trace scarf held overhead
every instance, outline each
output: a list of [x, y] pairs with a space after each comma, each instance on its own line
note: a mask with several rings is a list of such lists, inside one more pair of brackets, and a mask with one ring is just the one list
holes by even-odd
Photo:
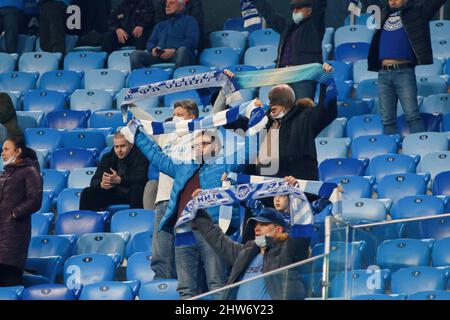
[[252, 2], [252, 1], [245, 0], [241, 0], [241, 12], [242, 16], [244, 19], [244, 28], [247, 28], [253, 25], [257, 25], [262, 23], [262, 20], [256, 7]]

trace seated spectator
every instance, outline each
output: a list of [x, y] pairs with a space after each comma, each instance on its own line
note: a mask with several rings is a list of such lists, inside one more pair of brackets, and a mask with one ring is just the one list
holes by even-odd
[[2, 48], [8, 53], [17, 53], [17, 48], [19, 31], [25, 5], [25, 0], [0, 0], [0, 26], [5, 32], [5, 48]]
[[[309, 256], [310, 238], [304, 225], [288, 224], [282, 214], [273, 208], [263, 208], [257, 216], [250, 219], [247, 227], [254, 230], [255, 238], [243, 244], [235, 242], [225, 235], [221, 229], [204, 210], [199, 210], [192, 224], [193, 229], [200, 233], [211, 247], [220, 255], [231, 270], [228, 280], [228, 285], [269, 272], [305, 259]], [[240, 300], [282, 300], [305, 299], [305, 289], [302, 282], [297, 278], [295, 270], [291, 270], [290, 272], [253, 281], [251, 286], [243, 285], [225, 292], [224, 299], [229, 300], [235, 299]], [[285, 180], [292, 185], [297, 185], [297, 180], [292, 177], [286, 177]], [[291, 222], [300, 220], [292, 217]], [[193, 195], [194, 196], [201, 190], [196, 190]]]
[[3, 143], [8, 137], [12, 138], [15, 137], [23, 139], [23, 133], [21, 129], [18, 124], [16, 111], [13, 104], [10, 96], [6, 93], [0, 91], [0, 126], [2, 127], [0, 139], [0, 143]]
[[40, 25], [39, 30], [40, 45], [42, 50], [48, 52], [59, 52], [64, 55], [65, 53], [65, 39], [67, 11], [67, 6], [70, 5], [71, 0], [38, 0], [40, 4], [40, 14], [39, 21]]
[[154, 6], [152, 0], [125, 0], [117, 8], [112, 10], [110, 26], [111, 31], [107, 32], [104, 36], [102, 44], [102, 50], [108, 53], [110, 53], [124, 46], [134, 46], [139, 50], [145, 49], [146, 42], [154, 24]]
[[130, 57], [132, 70], [140, 68], [150, 67], [151, 65], [161, 63], [175, 63], [175, 68], [187, 65], [194, 64], [195, 52], [198, 48], [199, 38], [199, 27], [197, 21], [192, 17], [184, 14], [185, 8], [185, 4], [184, 0], [168, 0], [166, 6], [166, 13], [170, 18], [159, 23], [155, 27], [151, 36], [147, 44], [147, 51], [134, 51]]
[[103, 156], [97, 169], [91, 181], [90, 187], [84, 189], [81, 195], [80, 204], [80, 210], [87, 210], [100, 211], [105, 210], [108, 206], [118, 204], [129, 204], [131, 208], [143, 208], [143, 194], [145, 185], [147, 181], [147, 175], [149, 163], [140, 151], [127, 141], [121, 133], [116, 133], [114, 137], [114, 149]]

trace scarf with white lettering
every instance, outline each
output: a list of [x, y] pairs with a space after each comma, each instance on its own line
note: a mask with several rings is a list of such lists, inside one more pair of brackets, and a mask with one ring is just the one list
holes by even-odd
[[249, 26], [260, 24], [262, 23], [262, 20], [256, 7], [252, 2], [252, 1], [245, 0], [241, 0], [241, 10], [242, 16], [244, 19], [244, 28], [251, 27]]

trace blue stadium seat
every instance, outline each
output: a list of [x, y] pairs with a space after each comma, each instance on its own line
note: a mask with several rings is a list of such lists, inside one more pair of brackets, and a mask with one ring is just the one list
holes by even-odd
[[200, 64], [205, 66], [214, 67], [219, 69], [223, 69], [227, 67], [227, 66], [239, 64], [239, 52], [232, 48], [220, 47], [222, 48], [211, 48], [203, 50], [200, 56]]
[[266, 29], [264, 29], [256, 30], [250, 33], [249, 38], [249, 46], [251, 47], [263, 45], [267, 45], [278, 46], [280, 40], [280, 36], [277, 32], [270, 28]]
[[93, 233], [99, 233], [104, 232], [105, 228], [105, 221], [108, 217], [108, 214], [100, 212], [100, 213], [97, 212], [84, 210], [84, 211], [79, 210], [77, 211], [59, 211], [58, 216], [55, 227], [55, 234], [60, 235], [74, 234], [79, 238], [83, 235]]
[[76, 148], [65, 148], [61, 149], [58, 149], [51, 154], [49, 158], [49, 168], [53, 169], [62, 170], [72, 170], [78, 168], [88, 167], [92, 167], [96, 165], [95, 157], [95, 153], [89, 150]]
[[340, 61], [328, 60], [330, 61], [325, 61], [329, 64], [332, 65], [333, 69], [334, 69], [332, 73], [332, 74], [336, 81], [337, 82], [352, 80], [353, 80], [352, 75], [352, 65], [351, 63], [347, 63]]
[[127, 125], [123, 121], [123, 117], [121, 111], [116, 111], [110, 110], [108, 111], [99, 111], [93, 112], [89, 120], [89, 128], [112, 128], [114, 133], [120, 127]]
[[257, 95], [258, 97], [262, 102], [264, 104], [268, 105], [270, 101], [269, 100], [268, 95], [271, 90], [274, 87], [272, 86], [264, 86], [259, 89], [259, 94]]
[[60, 171], [52, 169], [41, 169], [41, 175], [43, 179], [43, 190], [48, 192], [52, 192], [57, 195], [58, 194], [65, 188], [66, 188], [67, 180], [67, 173], [65, 172]]
[[370, 109], [370, 103], [367, 102], [363, 100], [347, 99], [339, 101], [338, 102], [338, 117], [344, 117], [348, 119], [353, 118], [351, 117], [366, 115], [370, 114], [371, 110]]
[[84, 287], [83, 288], [80, 295], [79, 300], [89, 300], [94, 301], [99, 300], [128, 301], [134, 300], [137, 294], [140, 285], [138, 282], [134, 282], [130, 283], [122, 282], [105, 281], [101, 282], [89, 284]]
[[402, 268], [422, 266], [428, 266], [431, 260], [431, 251], [430, 247], [426, 242], [416, 239], [395, 239], [385, 241], [379, 246], [377, 256], [377, 263], [381, 269], [388, 269], [394, 272]]
[[149, 232], [153, 230], [154, 216], [154, 212], [150, 210], [140, 209], [130, 209], [117, 212], [112, 216], [111, 223], [111, 232], [115, 233], [119, 233], [128, 232], [130, 235], [130, 240], [127, 245], [126, 252], [126, 257], [130, 256], [131, 244], [135, 235], [142, 232]]
[[[351, 297], [364, 295], [377, 294], [384, 294], [390, 281], [390, 271], [385, 269], [372, 272], [368, 272], [368, 270], [354, 270], [348, 273], [342, 272], [335, 276], [331, 282], [330, 293], [330, 297], [341, 298], [347, 299]], [[373, 278], [375, 276], [379, 276], [380, 280], [378, 287], [369, 288], [368, 283], [371, 283], [369, 278]]]
[[450, 95], [449, 93], [446, 93], [442, 94], [432, 95], [425, 98], [422, 105], [421, 111], [425, 113], [440, 113], [445, 114], [450, 113]]
[[18, 55], [16, 54], [10, 54], [2, 52], [0, 52], [0, 73], [3, 73], [12, 72], [16, 70], [17, 61], [18, 59]]
[[432, 39], [432, 48], [434, 57], [441, 58], [446, 60], [450, 58], [450, 40], [448, 39], [442, 40], [436, 39]]
[[82, 129], [87, 127], [87, 123], [90, 115], [90, 111], [63, 110], [53, 111], [48, 113], [46, 117], [47, 125], [50, 128], [71, 130], [74, 129]]
[[61, 53], [39, 52], [30, 52], [22, 54], [19, 60], [18, 67], [19, 71], [24, 72], [36, 72], [40, 74], [50, 71], [58, 70], [59, 62], [61, 58]]
[[405, 174], [393, 174], [384, 176], [378, 183], [378, 198], [386, 198], [390, 199], [395, 202], [402, 198], [407, 196], [422, 195], [426, 194], [428, 182], [430, 181], [430, 174], [421, 174], [421, 175], [410, 173]]
[[344, 193], [342, 193], [342, 200], [351, 200], [361, 198], [371, 198], [372, 190], [373, 185], [375, 181], [374, 177], [368, 176], [369, 177], [353, 176], [343, 176], [341, 177], [337, 177], [330, 180], [329, 181], [337, 184], [341, 184], [344, 189]]
[[246, 50], [244, 57], [244, 63], [247, 65], [251, 65], [256, 67], [261, 68], [269, 69], [275, 67], [275, 62], [277, 58], [278, 53], [277, 52], [277, 46], [273, 46], [267, 45], [269, 46], [258, 46], [252, 47]]
[[447, 20], [432, 20], [434, 21], [430, 21], [430, 28], [431, 38], [434, 40], [442, 40], [449, 39], [450, 31], [450, 22]]
[[43, 150], [49, 152], [53, 152], [60, 147], [61, 132], [55, 129], [49, 128], [29, 128], [31, 129], [26, 129], [24, 133], [26, 145], [36, 150]]
[[348, 121], [347, 126], [347, 136], [353, 139], [361, 136], [372, 135], [379, 135], [383, 134], [383, 126], [380, 115], [363, 115], [361, 116], [357, 116], [353, 117]]
[[57, 235], [45, 235], [41, 236], [36, 236], [32, 237], [30, 243], [28, 253], [28, 258], [40, 258], [45, 257], [60, 256], [63, 261], [67, 260], [72, 254], [73, 247], [76, 241], [76, 236], [74, 235], [63, 236]]
[[[349, 80], [347, 81], [338, 81], [336, 84], [337, 91], [338, 95], [338, 100], [345, 100], [350, 98], [353, 88], [353, 81]], [[315, 99], [317, 103], [320, 96], [320, 88], [318, 85], [318, 88], [316, 92], [316, 96]]]
[[94, 90], [96, 89], [101, 90], [105, 90], [113, 96], [123, 88], [125, 87], [125, 74], [122, 72], [117, 70], [103, 69], [97, 69], [95, 70], [90, 70], [86, 72], [84, 80], [84, 87], [87, 89]]
[[83, 148], [92, 149], [103, 150], [106, 146], [105, 135], [99, 131], [85, 130], [70, 130], [63, 133], [61, 137], [61, 147], [69, 149], [70, 148], [76, 148], [85, 149]]
[[224, 30], [228, 30], [245, 31], [251, 32], [262, 28], [262, 24], [258, 24], [252, 25], [248, 27], [244, 27], [244, 19], [241, 17], [233, 17], [225, 20], [223, 28]]
[[392, 208], [391, 213], [393, 219], [404, 219], [420, 217], [425, 216], [430, 216], [443, 214], [445, 211], [445, 206], [444, 201], [440, 198], [434, 196], [428, 195], [414, 195], [412, 196], [407, 196], [397, 201]]
[[68, 71], [60, 70], [58, 71], [53, 71], [47, 72], [41, 75], [40, 84], [40, 89], [58, 91], [68, 95], [72, 94], [75, 90], [81, 88], [81, 79], [82, 75], [73, 71]]
[[114, 281], [116, 267], [119, 262], [119, 256], [114, 254], [114, 256], [103, 254], [85, 254], [73, 256], [66, 261], [64, 269], [64, 283], [85, 286], [102, 281]]
[[374, 294], [370, 295], [366, 295], [356, 296], [351, 299], [353, 300], [406, 300], [407, 296], [405, 295], [396, 295], [378, 294]]
[[118, 50], [120, 51], [115, 51], [110, 54], [108, 58], [108, 62], [107, 65], [108, 69], [111, 69], [130, 73], [131, 71], [130, 55], [134, 50]]
[[419, 222], [419, 229], [421, 232], [421, 238], [431, 238], [437, 240], [443, 239], [449, 237], [450, 237], [450, 217], [444, 217], [442, 218], [425, 220]]
[[[332, 241], [330, 245], [330, 271], [340, 271], [347, 270], [362, 269], [364, 265], [363, 256], [366, 244], [364, 241], [354, 242], [350, 242], [348, 243], [344, 242]], [[318, 244], [312, 248], [312, 256], [319, 255], [324, 253], [324, 244]], [[313, 264], [313, 272], [322, 271], [323, 260], [318, 258]]]
[[189, 65], [191, 66], [187, 66], [181, 67], [175, 70], [173, 74], [173, 78], [175, 79], [198, 74], [209, 72], [213, 70], [212, 68], [202, 65]]
[[28, 73], [13, 71], [15, 72], [8, 72], [0, 74], [0, 91], [4, 91], [13, 93], [19, 96], [29, 90], [36, 89], [36, 82], [38, 77], [38, 73]]
[[26, 288], [23, 293], [22, 300], [76, 300], [77, 298], [74, 292], [65, 286], [61, 284], [42, 284]]
[[137, 252], [129, 257], [127, 261], [126, 276], [127, 280], [138, 280], [142, 284], [153, 281], [154, 277], [154, 272], [151, 266], [151, 252]]
[[65, 98], [64, 94], [56, 91], [40, 90], [31, 90], [24, 93], [23, 104], [23, 111], [42, 111], [46, 113], [53, 111], [59, 110], [63, 110], [65, 106]]
[[28, 257], [25, 264], [23, 279], [23, 286], [28, 287], [39, 284], [44, 284], [55, 283], [59, 270], [61, 270], [62, 265], [64, 262], [61, 256], [48, 256], [44, 257], [34, 258]]
[[49, 234], [50, 225], [53, 223], [54, 219], [54, 214], [52, 213], [34, 213], [31, 217], [31, 236], [34, 237], [34, 236], [47, 235]]
[[417, 78], [418, 95], [426, 97], [432, 95], [436, 94], [447, 93], [447, 84], [445, 80], [440, 76], [439, 75], [436, 75], [432, 76], [425, 76]]
[[327, 181], [337, 177], [349, 175], [355, 175], [364, 176], [368, 163], [367, 159], [363, 160], [354, 159], [348, 158], [337, 158], [335, 159], [328, 159], [322, 162], [319, 166], [319, 176], [321, 181]]
[[424, 292], [419, 292], [408, 296], [408, 300], [450, 300], [450, 292], [448, 291], [426, 291]]
[[45, 112], [37, 111], [16, 111], [17, 119], [19, 127], [24, 131], [29, 128], [35, 128], [40, 127], [45, 114], [43, 113]]
[[433, 195], [449, 195], [450, 197], [450, 171], [445, 171], [435, 176], [433, 183], [432, 192], [433, 190]]
[[352, 140], [348, 138], [316, 138], [315, 141], [317, 157], [318, 163], [319, 163], [326, 159], [333, 158], [346, 158], [347, 156], [349, 146]]
[[80, 168], [72, 170], [71, 170], [69, 175], [67, 184], [68, 188], [76, 188], [80, 189], [85, 188], [90, 186], [90, 183], [95, 172], [97, 168], [95, 167], [89, 167], [87, 168]]
[[356, 96], [358, 99], [362, 99], [367, 100], [378, 98], [378, 90], [377, 86], [378, 82], [375, 78], [370, 80], [365, 80], [361, 81], [356, 89]]
[[116, 233], [90, 233], [80, 236], [74, 248], [73, 252], [75, 255], [84, 254], [102, 253], [112, 255], [117, 253], [120, 257], [121, 262], [125, 257], [125, 246], [129, 239], [129, 233], [114, 234]]
[[175, 103], [181, 100], [191, 100], [195, 101], [198, 105], [202, 105], [200, 97], [197, 91], [195, 90], [189, 90], [187, 91], [179, 92], [165, 95], [164, 98], [164, 106], [172, 109]]
[[386, 220], [386, 216], [388, 212], [386, 205], [382, 202], [378, 200], [374, 199], [367, 199], [359, 198], [361, 199], [345, 200], [342, 201], [342, 219], [348, 223], [357, 224], [362, 224], [368, 222], [377, 222]]
[[322, 40], [322, 57], [323, 61], [324, 61], [328, 60], [333, 50], [333, 42], [335, 30], [333, 27], [326, 27], [325, 30], [324, 36]]
[[450, 132], [450, 113], [446, 114], [443, 118], [442, 123], [442, 132]]
[[443, 71], [445, 60], [440, 58], [434, 58], [433, 64], [429, 65], [420, 65], [416, 66], [415, 73], [416, 73], [416, 77], [419, 78], [431, 76], [438, 76], [442, 75]]
[[180, 296], [176, 290], [178, 281], [174, 279], [166, 279], [162, 280], [157, 280], [146, 283], [142, 285], [139, 291], [139, 300], [179, 300]]
[[432, 181], [439, 173], [447, 171], [450, 169], [450, 151], [444, 151], [440, 152], [430, 153], [424, 156], [419, 165], [418, 171], [423, 173], [427, 172], [431, 174]]
[[82, 190], [83, 189], [73, 189], [69, 188], [64, 190], [58, 195], [57, 210], [58, 214], [65, 212], [75, 211], [79, 209], [79, 201]]
[[[35, 36], [28, 36], [23, 34], [19, 34], [18, 36], [17, 53], [20, 55], [26, 52], [30, 52], [34, 51], [35, 46], [36, 38]], [[0, 48], [4, 48], [5, 46], [5, 39], [4, 35], [0, 35]], [[4, 51], [6, 50], [1, 50]]]
[[347, 119], [345, 118], [335, 118], [332, 123], [325, 128], [318, 136], [319, 137], [334, 138], [341, 138], [345, 136], [345, 131], [347, 123]]
[[128, 87], [137, 87], [151, 83], [166, 81], [170, 78], [170, 74], [166, 71], [162, 69], [156, 68], [149, 68], [145, 69], [141, 69], [133, 70], [130, 74], [128, 78]]
[[211, 42], [211, 48], [227, 47], [237, 49], [242, 53], [246, 47], [247, 37], [244, 33], [234, 30], [224, 30], [222, 31], [217, 31], [209, 33], [210, 44]]
[[22, 286], [17, 286], [15, 287], [1, 287], [0, 290], [0, 300], [21, 300], [24, 287]]
[[353, 78], [354, 82], [356, 85], [365, 80], [373, 80], [378, 78], [378, 72], [368, 71], [368, 63], [367, 59], [362, 59], [364, 60], [360, 60], [356, 61], [353, 67]]
[[46, 213], [50, 212], [52, 204], [53, 199], [54, 197], [54, 193], [52, 192], [44, 191], [43, 194], [41, 206], [40, 210], [36, 213]]
[[432, 265], [435, 267], [446, 267], [450, 266], [450, 253], [449, 249], [450, 245], [450, 238], [445, 238], [439, 240], [434, 243], [432, 254]]
[[400, 154], [387, 154], [385, 155], [381, 155], [373, 158], [370, 163], [368, 168], [367, 173], [374, 176], [377, 182], [381, 181], [386, 175], [397, 174], [416, 173], [416, 169], [418, 164], [420, 160], [419, 156], [412, 157], [412, 156]]
[[367, 59], [369, 51], [370, 46], [368, 43], [358, 42], [353, 43], [345, 43], [340, 45], [336, 47], [335, 54], [335, 59], [339, 61], [355, 63], [359, 60]]
[[428, 132], [424, 133], [417, 133], [406, 136], [403, 142], [403, 154], [420, 155], [422, 159], [426, 154], [434, 152], [444, 151], [448, 151], [449, 146], [447, 133]]
[[400, 141], [400, 137], [395, 135], [391, 136], [383, 135], [371, 135], [369, 136], [361, 136], [354, 139], [352, 143], [351, 148], [352, 157], [357, 159], [366, 158], [371, 159], [377, 156], [382, 155], [389, 153], [397, 153], [399, 146]]
[[440, 290], [446, 290], [448, 271], [430, 267], [423, 266], [421, 267], [413, 267], [401, 269], [393, 274], [391, 284], [392, 293], [411, 295], [418, 292]]
[[153, 231], [146, 231], [148, 232], [144, 232], [138, 233], [134, 236], [132, 241], [130, 241], [130, 247], [127, 258], [132, 255], [139, 252], [150, 252], [151, 254], [152, 249], [152, 245]]
[[[435, 114], [421, 113], [422, 120], [426, 129], [426, 131], [435, 132], [439, 132], [440, 130], [440, 126], [442, 118], [442, 114]], [[410, 134], [410, 130], [406, 120], [406, 118], [404, 114], [401, 115], [401, 116], [397, 118], [397, 124], [399, 133], [404, 137]]]
[[93, 112], [100, 110], [108, 110], [112, 109], [112, 96], [103, 90], [96, 90], [78, 89], [71, 95], [70, 100], [70, 110], [89, 110]]
[[370, 44], [375, 30], [368, 29], [365, 25], [355, 25], [353, 26], [343, 26], [337, 29], [336, 30], [334, 36], [334, 42], [335, 48], [343, 44], [352, 43], [365, 43]]
[[74, 71], [81, 72], [86, 72], [90, 70], [97, 69], [101, 69], [104, 67], [107, 54], [104, 52], [81, 51], [79, 52], [71, 52], [66, 55], [64, 59], [64, 70]]

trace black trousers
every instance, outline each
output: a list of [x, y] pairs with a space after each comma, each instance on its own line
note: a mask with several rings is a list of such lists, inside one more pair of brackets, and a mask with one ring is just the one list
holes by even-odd
[[63, 2], [57, 1], [47, 1], [41, 5], [40, 10], [40, 30], [39, 28], [40, 45], [43, 51], [52, 52], [59, 52], [65, 55], [65, 41], [66, 19], [67, 15], [66, 12], [67, 6]]
[[22, 20], [23, 12], [15, 7], [5, 7], [0, 9], [0, 30], [5, 30], [5, 48], [4, 48], [7, 53], [17, 53], [18, 39], [19, 31]]
[[1, 264], [0, 265], [0, 287], [9, 287], [18, 286], [22, 285], [22, 280], [23, 270], [20, 269], [12, 266]]
[[129, 204], [131, 209], [136, 209], [143, 208], [143, 201], [144, 185], [132, 185], [129, 189], [128, 193], [123, 192], [115, 188], [110, 190], [106, 190], [101, 188], [85, 188], [82, 192], [80, 199], [80, 210], [84, 210], [101, 211], [106, 210], [107, 207], [111, 205], [122, 204]]
[[135, 46], [137, 50], [145, 50], [146, 46], [149, 36], [149, 32], [146, 30], [144, 30], [140, 38], [136, 38], [132, 35], [132, 31], [130, 32], [126, 30], [129, 36], [125, 44], [119, 43], [116, 33], [113, 31], [106, 32], [103, 36], [102, 43], [102, 50], [109, 54], [125, 46]]

